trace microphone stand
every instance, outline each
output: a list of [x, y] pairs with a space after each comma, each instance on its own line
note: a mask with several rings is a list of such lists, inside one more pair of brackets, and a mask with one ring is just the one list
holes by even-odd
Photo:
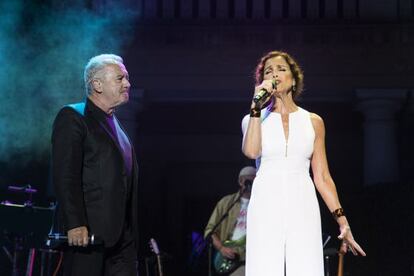
[[242, 196], [244, 191], [240, 191], [240, 192], [236, 200], [231, 204], [211, 230], [204, 239], [208, 242], [208, 276], [212, 276], [212, 250], [213, 245], [212, 236], [215, 232], [215, 231], [228, 216], [229, 213], [236, 203], [239, 202]]

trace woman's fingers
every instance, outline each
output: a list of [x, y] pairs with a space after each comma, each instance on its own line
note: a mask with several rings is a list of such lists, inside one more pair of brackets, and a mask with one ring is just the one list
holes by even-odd
[[346, 253], [348, 250], [352, 252], [353, 255], [358, 256], [356, 255], [366, 256], [366, 254], [359, 244], [352, 238], [352, 235], [350, 239], [346, 238], [344, 240], [341, 245], [340, 250], [341, 253]]
[[366, 254], [359, 244], [354, 240], [352, 238], [352, 242], [351, 240], [350, 243], [349, 247], [352, 252], [355, 256], [359, 255], [366, 256]]

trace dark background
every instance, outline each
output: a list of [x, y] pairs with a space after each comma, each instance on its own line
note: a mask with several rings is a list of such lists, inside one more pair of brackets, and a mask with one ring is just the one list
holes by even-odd
[[[305, 90], [298, 104], [324, 118], [327, 131], [326, 143], [330, 169], [355, 237], [369, 255], [365, 258], [357, 258], [347, 255], [345, 259], [345, 275], [414, 275], [413, 228], [413, 135], [414, 107], [413, 103], [414, 71], [414, 1], [410, 0], [254, 0], [191, 0], [51, 1], [17, 1], [13, 4], [3, 4], [0, 22], [0, 56], [4, 69], [0, 74], [1, 95], [4, 104], [0, 110], [0, 177], [1, 199], [23, 203], [25, 196], [9, 193], [6, 186], [30, 184], [40, 190], [34, 197], [35, 206], [48, 206], [54, 200], [50, 180], [49, 163], [51, 122], [61, 105], [83, 99], [82, 70], [88, 58], [105, 51], [122, 55], [129, 72], [132, 85], [131, 103], [121, 108], [118, 114], [134, 141], [140, 166], [140, 264], [143, 271], [145, 258], [153, 255], [148, 248], [148, 240], [153, 236], [164, 253], [164, 262], [168, 275], [207, 275], [205, 256], [191, 259], [193, 232], [202, 232], [216, 202], [223, 196], [237, 190], [237, 174], [242, 166], [254, 164], [241, 154], [241, 120], [248, 110], [254, 84], [253, 72], [259, 58], [269, 50], [283, 50], [295, 57], [305, 72]], [[337, 247], [338, 229], [324, 203], [320, 201], [324, 234], [333, 236], [327, 247]], [[25, 215], [13, 215], [3, 220], [2, 228], [21, 223]], [[48, 223], [38, 221], [27, 226], [29, 232]], [[7, 273], [9, 266], [2, 255], [2, 269]], [[6, 240], [2, 242], [11, 249], [11, 242]]]

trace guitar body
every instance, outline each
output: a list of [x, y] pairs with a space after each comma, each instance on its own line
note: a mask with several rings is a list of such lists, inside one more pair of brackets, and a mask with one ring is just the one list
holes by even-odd
[[[223, 275], [229, 274], [236, 270], [239, 266], [243, 264], [238, 255], [233, 259], [229, 259], [225, 257], [219, 252], [217, 251], [214, 258], [214, 266], [215, 270], [218, 274]], [[246, 241], [246, 237], [245, 236], [241, 238], [241, 239], [233, 241], [224, 241], [223, 246], [236, 249], [244, 249]]]

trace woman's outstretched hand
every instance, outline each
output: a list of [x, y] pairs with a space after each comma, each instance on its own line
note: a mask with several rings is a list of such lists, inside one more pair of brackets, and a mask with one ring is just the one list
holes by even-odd
[[343, 241], [342, 242], [340, 249], [340, 253], [344, 254], [348, 251], [351, 251], [355, 256], [359, 255], [364, 256], [366, 256], [366, 254], [359, 244], [354, 240], [351, 230], [350, 226], [348, 224], [344, 225], [340, 225], [340, 234], [337, 238]]

